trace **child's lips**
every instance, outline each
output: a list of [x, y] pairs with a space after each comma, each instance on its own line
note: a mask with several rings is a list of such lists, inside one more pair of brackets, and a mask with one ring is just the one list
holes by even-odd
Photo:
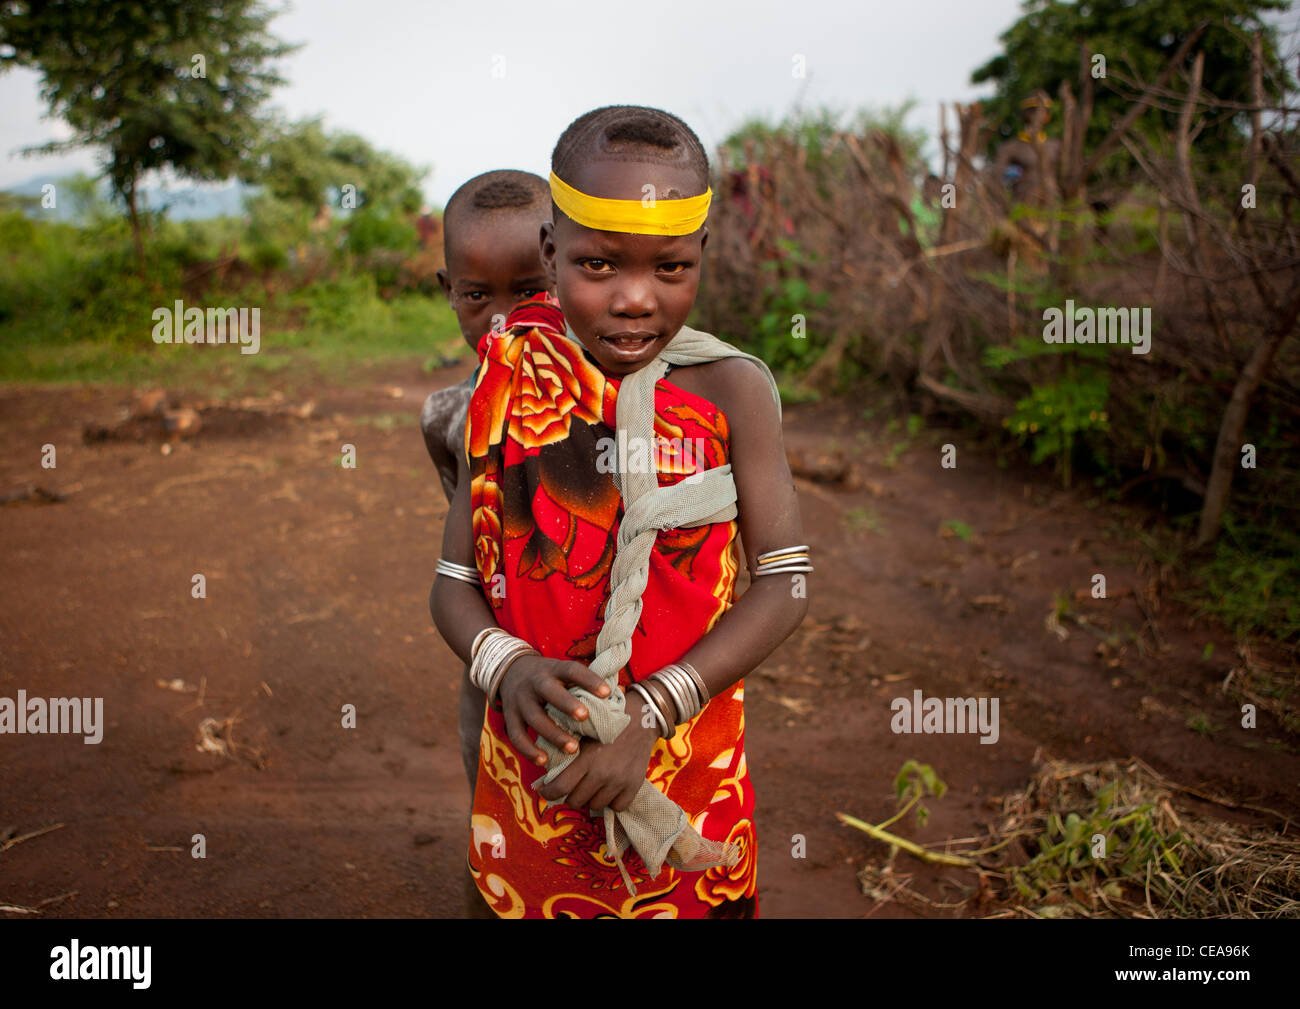
[[654, 333], [637, 332], [633, 333], [617, 333], [599, 337], [613, 354], [620, 359], [631, 359], [641, 356], [657, 339], [658, 334]]

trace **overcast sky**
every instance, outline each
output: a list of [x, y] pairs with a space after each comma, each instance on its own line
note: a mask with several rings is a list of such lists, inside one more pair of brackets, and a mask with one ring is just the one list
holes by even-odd
[[[711, 152], [730, 130], [752, 115], [782, 116], [797, 104], [848, 109], [918, 103], [909, 123], [935, 134], [939, 102], [970, 101], [980, 93], [968, 83], [971, 71], [998, 51], [997, 37], [1019, 16], [1020, 0], [737, 0], [607, 4], [497, 0], [301, 0], [270, 24], [273, 34], [305, 46], [281, 64], [286, 83], [271, 100], [293, 117], [323, 114], [327, 127], [357, 132], [374, 144], [431, 169], [424, 188], [431, 202], [441, 205], [457, 186], [477, 173], [498, 168], [522, 168], [545, 176], [555, 139], [576, 116], [599, 105], [624, 103], [660, 106], [686, 119]], [[14, 149], [67, 135], [58, 121], [44, 120], [36, 73], [18, 69], [0, 77], [0, 189], [40, 175], [95, 168], [90, 152], [59, 158], [19, 158]], [[795, 57], [803, 57], [807, 77], [794, 76]]]

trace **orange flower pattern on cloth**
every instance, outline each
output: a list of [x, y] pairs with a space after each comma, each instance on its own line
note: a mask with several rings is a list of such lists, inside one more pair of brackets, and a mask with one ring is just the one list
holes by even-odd
[[[502, 331], [486, 333], [477, 346], [480, 363], [465, 432], [472, 494], [474, 554], [484, 592], [499, 625], [551, 658], [592, 662], [609, 592], [609, 578], [623, 506], [613, 473], [601, 472], [596, 460], [615, 439], [619, 377], [605, 374], [581, 345], [569, 340], [558, 302], [542, 294], [515, 308]], [[681, 806], [705, 839], [740, 841], [745, 856], [735, 868], [683, 874], [666, 865], [653, 881], [633, 849], [623, 859], [639, 893], [631, 897], [605, 847], [604, 822], [585, 811], [546, 802], [530, 786], [545, 774], [510, 744], [499, 705], [486, 707], [468, 857], [469, 869], [485, 901], [502, 917], [757, 917], [754, 798], [744, 758], [743, 681], [726, 690], [670, 740], [657, 740], [647, 768], [648, 780]], [[651, 556], [648, 582], [628, 664], [618, 674], [623, 687], [682, 657], [735, 601], [738, 523], [734, 521], [660, 532]], [[664, 379], [655, 384], [654, 451], [660, 487], [729, 461], [729, 429], [725, 413], [714, 404]]]

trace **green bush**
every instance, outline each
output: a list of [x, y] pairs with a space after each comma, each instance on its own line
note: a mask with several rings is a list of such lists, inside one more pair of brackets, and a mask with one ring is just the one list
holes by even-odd
[[375, 250], [389, 250], [399, 252], [414, 252], [418, 246], [418, 237], [414, 225], [406, 218], [388, 211], [366, 208], [361, 208], [347, 218], [347, 247], [354, 255], [363, 256]]
[[[292, 219], [263, 215], [259, 228], [241, 219], [176, 222], [160, 219], [146, 234], [147, 274], [139, 278], [131, 229], [121, 216], [90, 215], [82, 225], [27, 218], [17, 211], [0, 211], [0, 381], [158, 381], [163, 375], [197, 373], [212, 366], [212, 358], [181, 353], [152, 342], [153, 310], [183, 296], [183, 280], [197, 267], [238, 250], [249, 269], [233, 272], [226, 282], [202, 287], [202, 300], [209, 304], [256, 305], [262, 309], [263, 351], [240, 373], [272, 370], [283, 365], [285, 351], [304, 350], [316, 361], [347, 370], [354, 361], [396, 354], [434, 356], [459, 343], [459, 328], [443, 298], [413, 293], [384, 300], [374, 271], [363, 269], [400, 262], [402, 254], [375, 248], [368, 254], [375, 260], [350, 271], [351, 254], [334, 263], [325, 251], [342, 231], [339, 225], [311, 237], [315, 244], [286, 244], [295, 234]], [[288, 247], [311, 252], [311, 269], [288, 269]], [[295, 286], [308, 277], [318, 278], [303, 286]]]

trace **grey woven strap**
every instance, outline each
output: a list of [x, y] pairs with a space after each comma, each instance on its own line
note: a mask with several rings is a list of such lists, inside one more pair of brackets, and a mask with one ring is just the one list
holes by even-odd
[[[631, 639], [642, 611], [641, 597], [647, 585], [650, 557], [659, 531], [727, 521], [737, 516], [736, 490], [730, 464], [706, 470], [698, 480], [659, 487], [656, 472], [628, 472], [618, 481], [624, 505], [610, 577], [610, 592], [591, 667], [612, 689], [609, 698], [600, 698], [580, 688], [571, 688], [588, 709], [589, 718], [581, 723], [549, 704], [547, 714], [569, 733], [611, 743], [630, 723], [617, 675], [631, 657]], [[741, 855], [739, 847], [705, 839], [690, 825], [683, 809], [646, 780], [626, 811], [603, 810], [607, 852], [614, 860], [631, 895], [637, 892], [621, 860], [629, 844], [638, 853], [652, 878], [658, 875], [665, 861], [681, 871], [700, 871], [717, 865], [734, 866]], [[670, 365], [694, 365], [734, 355], [756, 362], [766, 377], [780, 414], [778, 385], [764, 362], [710, 335], [684, 327], [652, 362], [621, 380], [617, 403], [617, 429], [630, 443], [653, 444], [654, 387]], [[537, 744], [548, 756], [548, 773], [533, 786], [537, 789], [557, 776], [575, 758], [539, 736]], [[570, 328], [565, 336], [581, 346]]]

